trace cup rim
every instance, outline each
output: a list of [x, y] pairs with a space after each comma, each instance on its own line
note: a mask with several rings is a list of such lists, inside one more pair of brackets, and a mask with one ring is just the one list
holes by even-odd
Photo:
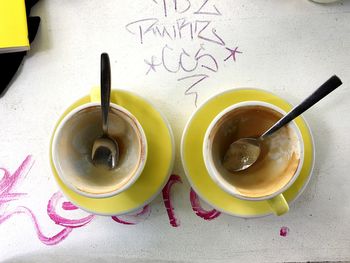
[[205, 153], [209, 146], [209, 135], [211, 131], [218, 121], [227, 113], [233, 110], [241, 107], [250, 106], [264, 106], [274, 110], [284, 115], [286, 114], [286, 111], [275, 105], [267, 102], [261, 101], [256, 101], [252, 100], [250, 101], [245, 101], [236, 103], [226, 108], [219, 113], [215, 117], [211, 122], [206, 130], [203, 141], [202, 152], [204, 163], [209, 175], [216, 184], [223, 190], [231, 195], [243, 200], [254, 201], [259, 201], [271, 199], [277, 196], [285, 191], [295, 182], [299, 175], [303, 166], [304, 160], [304, 141], [301, 132], [299, 128], [296, 124], [294, 120], [289, 123], [297, 135], [300, 149], [300, 160], [297, 169], [292, 177], [287, 184], [277, 191], [269, 195], [257, 197], [250, 197], [242, 195], [235, 191], [233, 191], [234, 186], [227, 187], [227, 183], [225, 182], [218, 176], [219, 172], [214, 167], [211, 155]]
[[110, 192], [97, 194], [93, 194], [82, 191], [78, 189], [71, 183], [65, 177], [63, 172], [58, 164], [57, 156], [55, 152], [58, 142], [58, 136], [62, 128], [66, 123], [69, 120], [76, 114], [80, 111], [88, 108], [102, 105], [98, 102], [88, 102], [73, 109], [65, 115], [59, 123], [54, 131], [52, 142], [51, 153], [52, 161], [57, 174], [64, 184], [73, 191], [78, 194], [86, 197], [99, 199], [100, 198], [106, 198], [114, 196], [119, 194], [123, 192], [132, 186], [141, 175], [146, 163], [148, 154], [148, 144], [146, 136], [144, 131], [140, 123], [137, 119], [133, 114], [123, 107], [117, 104], [110, 102], [110, 107], [122, 112], [131, 118], [134, 122], [141, 136], [141, 146], [144, 153], [144, 158], [142, 158], [139, 166], [136, 170], [135, 174], [120, 188]]

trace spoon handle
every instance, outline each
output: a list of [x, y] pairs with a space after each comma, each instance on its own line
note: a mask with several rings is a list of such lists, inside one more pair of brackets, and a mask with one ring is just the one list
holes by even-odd
[[103, 132], [106, 136], [108, 133], [108, 115], [110, 103], [111, 83], [111, 77], [110, 62], [108, 54], [102, 52], [101, 57], [101, 96], [102, 118], [102, 124]]
[[295, 107], [286, 115], [282, 118], [268, 130], [259, 138], [263, 138], [262, 139], [270, 135], [294, 119], [307, 110], [315, 104], [334, 90], [342, 84], [342, 81], [335, 75], [334, 75], [329, 79], [308, 97], [305, 100]]

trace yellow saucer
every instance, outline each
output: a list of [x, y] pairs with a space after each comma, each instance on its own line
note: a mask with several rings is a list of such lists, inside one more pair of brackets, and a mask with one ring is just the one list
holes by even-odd
[[[50, 144], [50, 161], [53, 174], [60, 188], [64, 194], [72, 203], [89, 212], [102, 215], [118, 215], [128, 213], [138, 209], [151, 202], [160, 192], [167, 182], [173, 168], [175, 151], [174, 146], [174, 140], [171, 128], [165, 117], [158, 111], [147, 101], [141, 97], [130, 92], [119, 90], [112, 90], [111, 95], [111, 102], [119, 105], [125, 108], [133, 114], [139, 121], [145, 132], [148, 144], [148, 154], [146, 164], [142, 173], [138, 180], [129, 188], [125, 191], [112, 197], [98, 199], [82, 196], [69, 189], [60, 179], [53, 164], [51, 155], [52, 137]], [[55, 130], [62, 119], [73, 109], [83, 104], [90, 102], [90, 96], [86, 96], [77, 101], [66, 110], [56, 125]]]
[[[272, 210], [266, 201], [248, 201], [235, 198], [224, 191], [211, 179], [206, 169], [203, 158], [202, 150], [202, 146], [206, 130], [213, 119], [218, 114], [223, 110], [233, 104], [245, 101], [262, 101], [273, 104], [286, 111], [291, 110], [291, 105], [279, 97], [269, 92], [255, 89], [233, 89], [215, 96], [211, 98], [201, 106], [198, 109], [191, 117], [187, 124], [182, 137], [181, 148], [181, 156], [186, 175], [192, 187], [199, 196], [206, 202], [218, 210], [228, 214], [240, 217], [257, 217], [272, 214]], [[302, 169], [300, 175], [291, 187], [286, 190], [283, 194], [289, 204], [297, 198], [302, 192], [310, 180], [314, 163], [314, 142], [309, 128], [303, 117], [298, 117], [295, 121], [301, 132], [304, 140], [305, 157]]]

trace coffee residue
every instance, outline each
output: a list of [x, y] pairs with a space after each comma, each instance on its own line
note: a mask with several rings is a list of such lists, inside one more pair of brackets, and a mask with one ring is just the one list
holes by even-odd
[[280, 129], [271, 136], [264, 140], [261, 146], [261, 152], [257, 161], [252, 166], [245, 170], [237, 172], [230, 172], [224, 167], [223, 162], [225, 154], [232, 142], [242, 138], [257, 138], [267, 130], [282, 117], [282, 114], [269, 108], [261, 106], [245, 106], [232, 111], [223, 116], [213, 129], [209, 139], [212, 141], [212, 156], [215, 168], [222, 177], [228, 184], [233, 186], [242, 196], [251, 197], [263, 197], [274, 193], [285, 186], [291, 180], [297, 169], [300, 161], [300, 147], [296, 133], [292, 127], [288, 125]]

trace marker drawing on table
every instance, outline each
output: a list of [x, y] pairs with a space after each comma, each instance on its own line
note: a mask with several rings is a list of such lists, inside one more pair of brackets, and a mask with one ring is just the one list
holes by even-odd
[[[80, 219], [70, 219], [60, 216], [56, 211], [57, 206], [58, 208], [58, 203], [63, 197], [62, 193], [60, 192], [55, 192], [49, 200], [47, 206], [47, 213], [51, 220], [56, 224], [64, 227], [75, 228], [81, 227], [87, 224], [94, 219], [95, 215], [89, 215]], [[63, 203], [62, 204], [62, 209], [67, 211], [79, 209], [73, 205], [69, 202], [65, 202]]]
[[289, 228], [285, 226], [284, 226], [280, 228], [280, 236], [285, 237], [289, 234]]
[[149, 217], [151, 213], [151, 209], [150, 205], [145, 205], [140, 211], [135, 213], [136, 214], [130, 214], [118, 216], [112, 216], [112, 219], [117, 222], [122, 224], [129, 225], [135, 225], [145, 220]]
[[45, 236], [42, 232], [37, 219], [33, 212], [28, 207], [22, 206], [18, 206], [13, 209], [8, 209], [11, 201], [17, 200], [28, 194], [24, 193], [14, 192], [14, 187], [18, 184], [20, 180], [24, 178], [29, 171], [33, 164], [32, 156], [28, 155], [25, 159], [15, 172], [12, 175], [6, 168], [0, 168], [3, 172], [3, 176], [0, 182], [0, 224], [2, 224], [13, 216], [21, 214], [25, 214], [30, 217], [34, 225], [35, 230], [39, 240], [45, 244], [50, 245], [56, 244], [62, 240], [70, 233], [71, 229], [65, 228], [54, 236], [50, 237]]
[[[63, 194], [59, 192], [54, 193], [47, 203], [47, 213], [49, 217], [55, 224], [64, 227], [61, 231], [51, 237], [48, 237], [43, 234], [39, 225], [38, 220], [34, 213], [30, 208], [23, 206], [19, 206], [7, 212], [8, 204], [12, 201], [17, 200], [21, 197], [28, 194], [24, 193], [19, 193], [13, 192], [15, 186], [29, 171], [33, 163], [33, 158], [29, 154], [13, 175], [5, 168], [0, 168], [5, 173], [0, 181], [0, 225], [16, 214], [25, 214], [29, 216], [33, 222], [35, 230], [40, 241], [47, 245], [54, 245], [59, 243], [65, 239], [70, 234], [74, 228], [80, 228], [91, 222], [96, 216], [94, 215], [88, 215], [85, 217], [78, 219], [72, 219], [62, 216], [56, 211], [59, 206], [59, 201], [63, 198]], [[151, 211], [149, 205], [146, 205], [141, 212], [134, 214], [116, 217], [117, 216], [112, 217], [113, 220], [119, 223], [133, 225], [145, 220], [149, 215]], [[62, 204], [62, 209], [66, 211], [77, 210], [78, 208], [70, 202], [64, 201]]]
[[78, 220], [72, 220], [61, 217], [55, 212], [57, 201], [61, 194], [59, 193], [54, 194], [50, 200], [47, 207], [47, 211], [51, 219], [57, 224], [63, 226], [63, 229], [59, 232], [51, 237], [44, 235], [41, 229], [37, 218], [34, 213], [30, 208], [23, 206], [18, 206], [12, 209], [9, 209], [10, 202], [18, 199], [28, 194], [22, 193], [13, 192], [15, 187], [19, 181], [23, 179], [29, 171], [33, 164], [33, 159], [31, 155], [28, 155], [12, 176], [6, 168], [0, 168], [3, 172], [3, 176], [0, 182], [0, 225], [15, 215], [24, 214], [30, 217], [34, 225], [34, 228], [39, 239], [43, 243], [47, 245], [55, 245], [62, 241], [71, 233], [73, 228], [83, 226], [91, 220], [89, 217]]
[[174, 183], [182, 183], [180, 176], [172, 174], [169, 179], [169, 180], [163, 189], [162, 192], [163, 199], [170, 222], [171, 226], [176, 227], [178, 227], [180, 224], [179, 220], [176, 217], [174, 211], [174, 207], [173, 207], [170, 195], [170, 191]]
[[[213, 18], [223, 15], [212, 0], [193, 1], [187, 0], [153, 0], [149, 3], [159, 8], [161, 12], [159, 17], [148, 17], [132, 21], [125, 25], [126, 31], [135, 36], [135, 40], [141, 45], [149, 42], [162, 40], [165, 44], [159, 44], [159, 51], [158, 55], [152, 54], [147, 58], [143, 58], [146, 68], [145, 74], [150, 75], [151, 73], [156, 74], [159, 70], [163, 70], [169, 73], [176, 74], [178, 82], [186, 83], [184, 94], [194, 96], [194, 103], [197, 107], [198, 95], [198, 88], [202, 82], [209, 78], [214, 74], [218, 72], [223, 63], [236, 62], [238, 55], [243, 53], [238, 46], [232, 47], [226, 44], [222, 36], [217, 32]], [[205, 45], [210, 45], [220, 49], [224, 49], [228, 56], [222, 57], [207, 50]], [[184, 47], [184, 41], [191, 41], [194, 47]], [[187, 17], [193, 16], [192, 21]]]
[[190, 200], [193, 211], [197, 214], [196, 215], [204, 219], [205, 220], [212, 220], [216, 218], [221, 215], [221, 212], [217, 211], [218, 210], [213, 209], [209, 211], [204, 210], [201, 206], [199, 200], [198, 196], [192, 188], [191, 187], [190, 194]]
[[[5, 168], [0, 168], [3, 173], [2, 179], [0, 176], [0, 226], [3, 226], [3, 223], [15, 215], [26, 214], [32, 221], [38, 238], [44, 245], [55, 245], [63, 241], [72, 233], [73, 229], [82, 227], [92, 222], [96, 215], [88, 214], [84, 217], [80, 218], [70, 218], [60, 215], [57, 209], [61, 208], [64, 212], [78, 210], [79, 208], [67, 201], [62, 201], [64, 195], [59, 191], [54, 193], [48, 201], [46, 210], [47, 214], [51, 221], [62, 228], [58, 233], [50, 237], [45, 235], [41, 230], [38, 219], [34, 212], [30, 208], [23, 206], [18, 206], [14, 208], [9, 208], [11, 201], [18, 200], [28, 195], [27, 193], [15, 192], [15, 188], [20, 181], [27, 175], [34, 162], [32, 156], [28, 155], [16, 171], [12, 174]], [[171, 175], [169, 180], [163, 189], [162, 194], [164, 203], [168, 216], [170, 225], [177, 228], [180, 224], [175, 215], [170, 193], [172, 187], [174, 183], [182, 183], [180, 176], [176, 175]], [[151, 206], [147, 205], [138, 211], [124, 215], [111, 217], [115, 222], [126, 225], [135, 225], [144, 221], [151, 215]], [[206, 220], [211, 220], [219, 216], [221, 213], [215, 210], [207, 211], [201, 207], [197, 196], [191, 188], [190, 199], [192, 208], [196, 215]]]

